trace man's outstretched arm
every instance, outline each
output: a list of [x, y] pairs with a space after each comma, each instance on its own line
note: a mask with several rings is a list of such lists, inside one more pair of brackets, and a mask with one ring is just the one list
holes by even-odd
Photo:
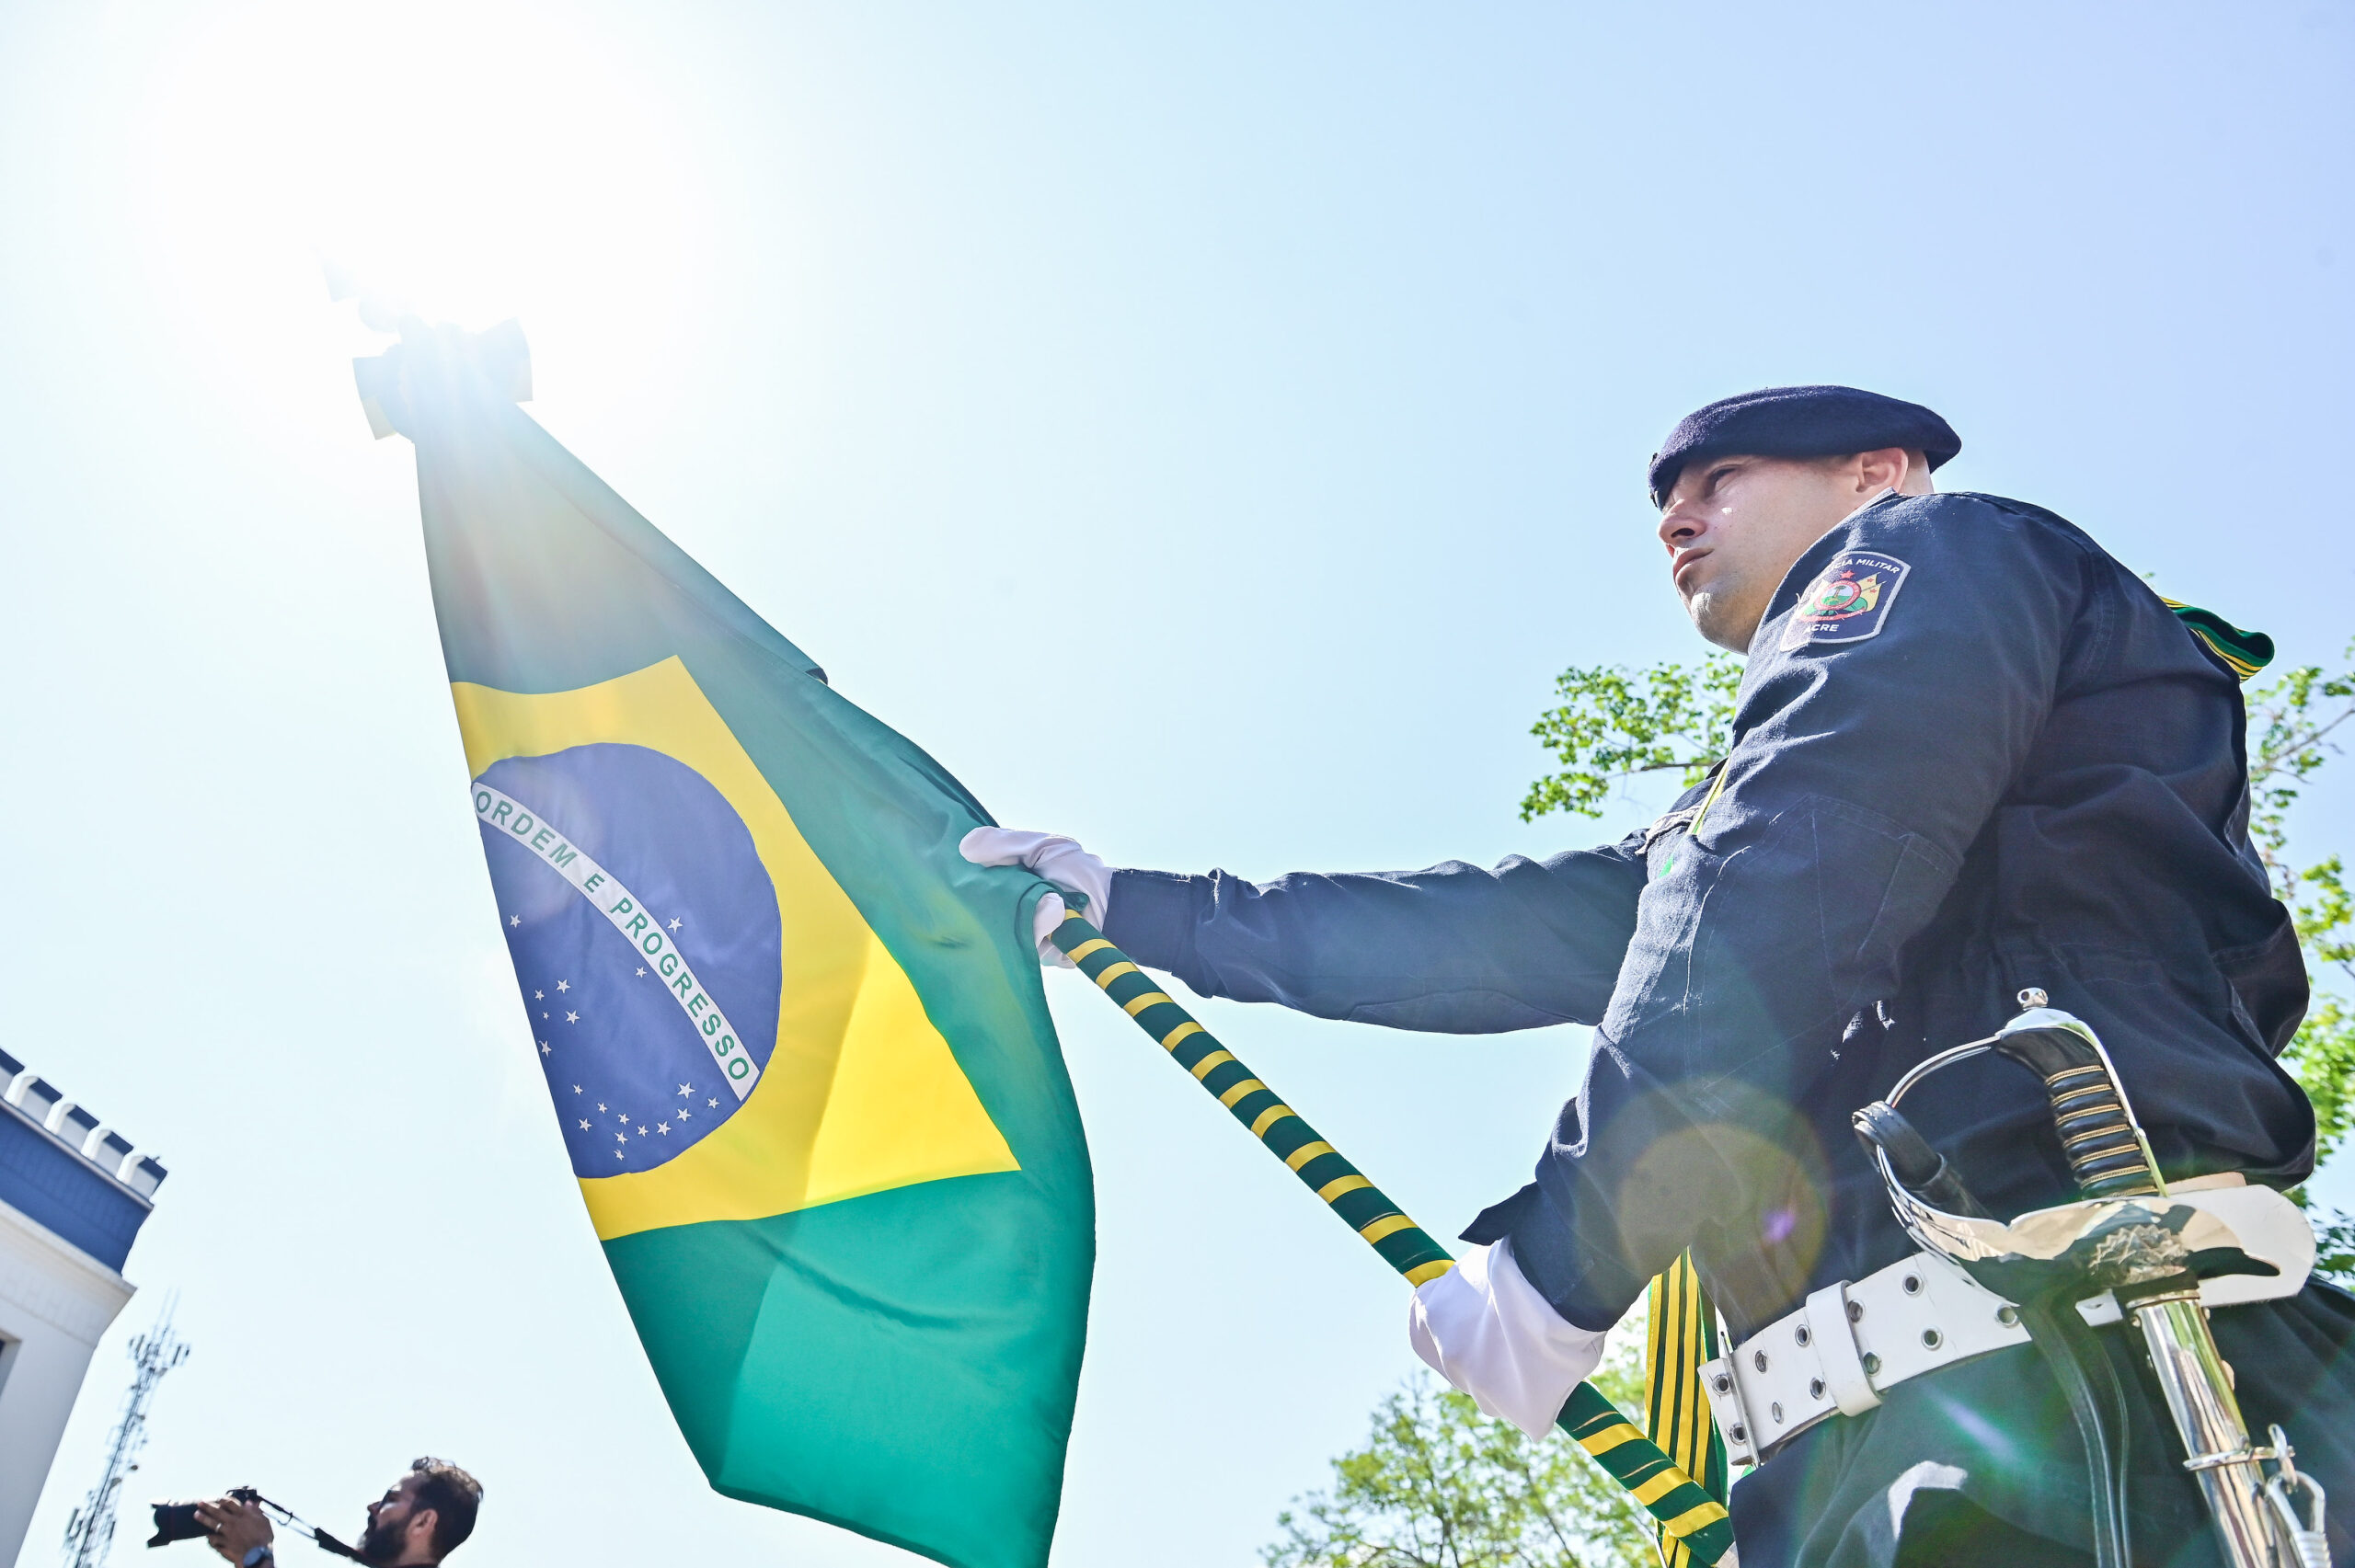
[[1512, 856], [1490, 870], [1452, 861], [1419, 871], [1358, 874], [1295, 874], [1258, 885], [1220, 871], [1197, 876], [1110, 868], [1066, 838], [984, 828], [967, 836], [964, 853], [982, 864], [1025, 865], [1067, 891], [1080, 892], [1109, 938], [1141, 963], [1173, 974], [1200, 994], [1280, 1004], [1325, 1017], [1437, 1032], [1493, 1033], [1601, 1018], [1632, 931], [1644, 875], [1637, 841], [1536, 860]]
[[1258, 885], [1219, 870], [1197, 876], [1124, 870], [1114, 877], [1107, 934], [1141, 962], [1169, 970], [1200, 994], [1280, 1004], [1316, 1015], [1410, 1029], [1453, 1033], [1489, 1033], [1601, 1019], [1632, 932], [1644, 873], [1630, 843], [1533, 860], [1515, 855], [1490, 870], [1453, 860], [1419, 871], [1354, 874], [1294, 874]]

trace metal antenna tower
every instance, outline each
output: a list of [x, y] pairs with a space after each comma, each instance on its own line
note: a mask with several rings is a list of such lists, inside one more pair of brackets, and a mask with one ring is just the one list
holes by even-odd
[[168, 1301], [155, 1328], [131, 1340], [126, 1349], [136, 1369], [119, 1420], [112, 1432], [106, 1466], [98, 1484], [72, 1515], [64, 1537], [66, 1568], [101, 1568], [108, 1558], [116, 1527], [118, 1495], [146, 1440], [147, 1409], [164, 1375], [185, 1361], [190, 1347], [174, 1333], [171, 1322], [175, 1303]]

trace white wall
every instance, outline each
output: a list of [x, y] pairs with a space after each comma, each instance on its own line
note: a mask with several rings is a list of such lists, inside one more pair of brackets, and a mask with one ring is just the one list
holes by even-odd
[[63, 1432], [74, 1406], [97, 1342], [131, 1298], [134, 1288], [119, 1274], [0, 1203], [0, 1336], [17, 1342], [0, 1362], [0, 1563], [17, 1560]]

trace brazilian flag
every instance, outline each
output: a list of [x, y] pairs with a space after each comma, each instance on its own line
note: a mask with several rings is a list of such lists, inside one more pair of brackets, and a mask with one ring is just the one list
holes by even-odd
[[1045, 887], [1025, 874], [969, 865], [956, 845], [989, 814], [928, 755], [832, 691], [821, 670], [514, 406], [529, 395], [528, 355], [513, 325], [477, 337], [409, 321], [397, 348], [356, 368], [373, 426], [413, 441], [430, 577], [490, 883], [565, 1149], [620, 1291], [682, 1433], [715, 1488], [728, 1495], [814, 1516], [962, 1568], [1038, 1568], [1049, 1555], [1081, 1359], [1094, 1242], [1091, 1178], [1077, 1111], [1043, 999], [1028, 917]]

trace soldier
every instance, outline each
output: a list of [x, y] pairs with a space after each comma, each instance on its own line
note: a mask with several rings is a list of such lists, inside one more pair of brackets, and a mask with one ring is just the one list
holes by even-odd
[[[1729, 757], [1655, 823], [1613, 845], [1482, 868], [1451, 861], [1417, 872], [1241, 878], [1111, 868], [1064, 837], [981, 829], [965, 847], [982, 864], [1021, 864], [1079, 894], [1112, 942], [1205, 995], [1276, 1002], [1325, 1017], [1468, 1035], [1574, 1022], [1596, 1025], [1589, 1072], [1523, 1189], [1476, 1218], [1461, 1266], [1419, 1290], [1409, 1331], [1418, 1353], [1491, 1412], [1539, 1435], [1648, 1281], [1687, 1248], [1736, 1345], [1793, 1311], [1812, 1291], [1865, 1278], [1913, 1253], [1849, 1120], [1933, 1050], [1993, 1034], [2030, 987], [2090, 1024], [2108, 1047], [2166, 1176], [2295, 1185], [2315, 1158], [2312, 1107], [2274, 1059], [2303, 1016], [2308, 989], [2295, 933], [2249, 841], [2244, 709], [2234, 669], [2085, 532], [2045, 509], [1986, 495], [1935, 492], [1931, 475], [1961, 443], [1932, 410], [1848, 387], [1775, 388], [1717, 402], [1681, 421], [1650, 464], [1650, 488], [1675, 589], [1706, 640], [1746, 656]], [[2085, 1447], [2041, 1364], [2026, 1345], [1979, 1356], [1883, 1390], [1878, 1407], [1774, 1441], [1731, 1495], [1742, 1563], [2089, 1562]], [[2333, 1555], [2355, 1549], [2355, 1299], [2317, 1282], [2292, 1298], [2218, 1310], [2213, 1323], [2253, 1430], [2281, 1422], [2334, 1498]], [[2076, 1196], [2041, 1088], [2014, 1065], [1985, 1057], [1953, 1069], [1905, 1109], [2002, 1217]], [[2103, 1333], [2133, 1412], [2129, 1502], [2138, 1563], [2217, 1562], [2205, 1510], [2130, 1337]]]

